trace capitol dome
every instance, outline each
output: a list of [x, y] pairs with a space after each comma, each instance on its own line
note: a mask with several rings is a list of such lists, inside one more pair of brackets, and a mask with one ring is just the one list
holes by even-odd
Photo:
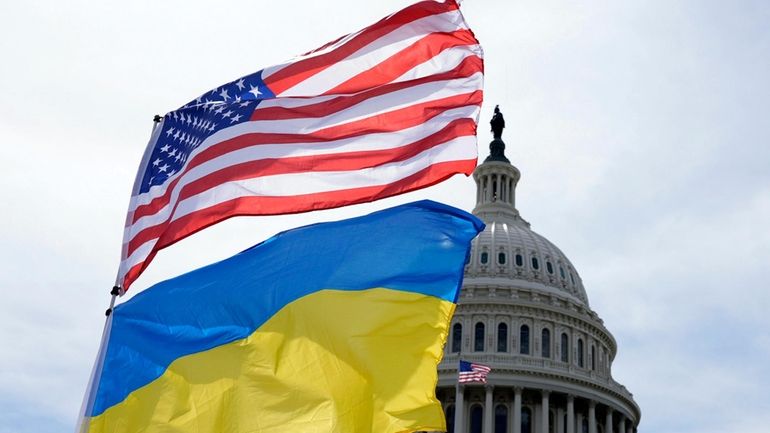
[[[504, 154], [505, 145], [502, 140], [502, 114], [496, 111], [493, 126], [495, 138], [490, 145], [491, 155], [473, 171], [477, 189], [474, 213], [486, 223], [486, 229], [473, 241], [457, 309], [453, 318], [443, 360], [439, 366], [437, 394], [445, 411], [449, 433], [634, 433], [638, 426], [641, 413], [630, 392], [612, 378], [611, 367], [617, 352], [617, 343], [596, 312], [591, 309], [582, 279], [566, 255], [553, 243], [533, 230], [517, 209], [515, 191], [521, 175]], [[458, 365], [460, 360], [491, 367], [486, 383], [473, 382], [458, 384]]]

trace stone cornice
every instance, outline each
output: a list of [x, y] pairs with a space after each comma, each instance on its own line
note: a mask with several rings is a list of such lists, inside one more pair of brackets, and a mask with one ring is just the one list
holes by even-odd
[[590, 335], [605, 344], [610, 353], [610, 361], [614, 360], [617, 349], [617, 344], [611, 333], [601, 323], [590, 316], [550, 305], [544, 302], [523, 301], [519, 299], [496, 297], [486, 297], [482, 298], [465, 298], [460, 300], [454, 317], [458, 319], [468, 314], [507, 315], [540, 319], [566, 325]]

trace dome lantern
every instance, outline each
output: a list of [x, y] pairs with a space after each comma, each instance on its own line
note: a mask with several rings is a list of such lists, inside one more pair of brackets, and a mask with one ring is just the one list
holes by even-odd
[[512, 165], [504, 153], [505, 145], [502, 139], [502, 132], [505, 126], [503, 115], [497, 105], [492, 119], [490, 123], [494, 139], [490, 144], [490, 154], [481, 165], [476, 168], [473, 175], [477, 185], [477, 195], [476, 204], [473, 213], [481, 218], [499, 216], [514, 220], [527, 225], [526, 221], [520, 218], [519, 213], [515, 207], [515, 190], [521, 174], [518, 169]]

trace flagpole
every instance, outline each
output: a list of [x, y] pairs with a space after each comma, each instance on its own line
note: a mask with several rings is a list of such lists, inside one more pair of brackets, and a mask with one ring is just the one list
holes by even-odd
[[[106, 343], [109, 338], [111, 330], [112, 318], [110, 317], [115, 305], [118, 296], [122, 296], [125, 292], [120, 285], [120, 275], [117, 275], [115, 284], [109, 291], [111, 296], [109, 306], [105, 312], [106, 318], [100, 343], [96, 358], [89, 379], [75, 429], [75, 433], [86, 433], [89, 429], [88, 420], [93, 407], [94, 399], [102, 369], [106, 348]], [[163, 119], [160, 115], [153, 116], [153, 124], [152, 133], [153, 135]], [[134, 187], [136, 189], [136, 182], [139, 180], [137, 176]], [[145, 154], [143, 158], [149, 157]]]
[[460, 382], [460, 364], [462, 356], [462, 339], [458, 353], [457, 366], [457, 373], [456, 378], [457, 382], [456, 387], [454, 431], [457, 432], [464, 432], [465, 430], [463, 425], [464, 419], [464, 391]]

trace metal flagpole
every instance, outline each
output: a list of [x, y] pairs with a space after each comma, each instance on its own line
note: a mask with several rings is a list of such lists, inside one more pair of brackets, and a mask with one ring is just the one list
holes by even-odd
[[[112, 320], [111, 314], [115, 305], [118, 296], [122, 296], [125, 292], [120, 285], [120, 272], [118, 272], [115, 284], [109, 292], [111, 296], [109, 306], [105, 313], [106, 318], [98, 352], [92, 370], [81, 407], [75, 429], [75, 433], [86, 433], [89, 429], [89, 419], [92, 412], [95, 396], [99, 386], [99, 380], [102, 370], [108, 341], [111, 330]], [[153, 119], [153, 125], [150, 142], [152, 143], [157, 137], [158, 128], [162, 123], [163, 117], [159, 115], [155, 115]], [[154, 146], [148, 146], [143, 156], [142, 167], [145, 166], [145, 160], [149, 158]], [[138, 173], [131, 195], [135, 194], [143, 173]]]

